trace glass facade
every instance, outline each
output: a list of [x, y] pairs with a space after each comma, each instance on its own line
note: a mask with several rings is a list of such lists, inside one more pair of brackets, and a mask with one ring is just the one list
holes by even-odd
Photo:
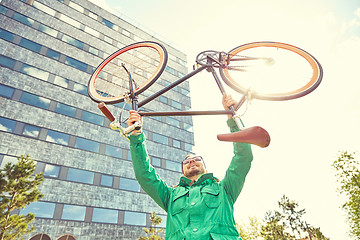
[[[37, 161], [37, 172], [44, 172], [45, 181], [41, 186], [43, 198], [21, 210], [21, 214], [35, 213], [34, 225], [36, 230], [25, 239], [41, 239], [49, 235], [49, 239], [75, 239], [86, 236], [66, 227], [68, 221], [74, 221], [82, 228], [88, 228], [90, 224], [98, 234], [103, 224], [119, 225], [119, 229], [115, 228], [113, 239], [129, 238], [129, 234], [136, 229], [141, 233], [140, 227], [147, 226], [149, 214], [157, 207], [146, 208], [139, 203], [135, 209], [132, 204], [145, 196], [136, 180], [132, 170], [130, 150], [127, 141], [117, 133], [109, 129], [109, 122], [88, 97], [87, 82], [96, 66], [113, 51], [137, 41], [159, 41], [140, 29], [133, 31], [131, 25], [116, 16], [99, 9], [86, 0], [74, 1], [42, 1], [2, 0], [0, 4], [0, 21], [7, 23], [0, 27], [0, 37], [5, 50], [0, 55], [0, 97], [7, 108], [0, 115], [0, 165], [1, 169], [9, 162], [16, 162], [18, 152], [28, 154]], [[157, 152], [150, 151], [152, 165], [160, 169], [171, 186], [177, 184], [180, 173], [178, 159], [172, 159], [168, 152], [177, 151], [182, 157], [193, 144], [189, 133], [192, 126], [191, 117], [154, 117], [143, 128], [150, 146], [165, 150]], [[181, 84], [164, 96], [160, 96], [153, 104], [160, 104], [162, 109], [169, 110], [189, 108], [189, 84]], [[185, 55], [173, 48], [170, 55], [171, 60], [162, 77], [154, 84], [162, 87], [170, 84], [186, 72]], [[119, 112], [123, 103], [113, 105], [115, 112]], [[165, 212], [159, 212], [165, 224]], [[47, 230], [46, 234], [40, 231], [40, 225]], [[109, 237], [104, 233], [98, 239], [105, 239]], [[124, 110], [129, 110], [131, 105], [127, 104]], [[150, 96], [149, 92], [144, 92], [144, 96]], [[67, 228], [69, 232], [59, 233]]]

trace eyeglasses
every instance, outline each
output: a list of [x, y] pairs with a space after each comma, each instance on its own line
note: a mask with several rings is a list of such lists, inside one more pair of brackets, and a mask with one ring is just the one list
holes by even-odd
[[188, 164], [192, 161], [201, 161], [203, 160], [201, 156], [193, 156], [195, 157], [191, 157], [184, 160], [182, 162], [183, 165], [187, 165]]

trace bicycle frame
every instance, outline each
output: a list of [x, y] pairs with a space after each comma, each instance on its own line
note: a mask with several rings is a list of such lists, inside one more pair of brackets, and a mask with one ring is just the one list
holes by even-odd
[[[206, 70], [212, 74], [215, 81], [222, 95], [227, 94], [223, 86], [217, 73], [216, 73], [214, 65], [212, 63], [217, 61], [209, 56], [207, 56], [207, 61], [209, 64], [201, 66], [197, 69], [194, 70], [166, 87], [165, 87], [157, 92], [138, 103], [135, 96], [130, 93], [132, 100], [133, 110], [136, 110], [141, 107], [180, 84], [204, 70]], [[235, 107], [231, 106], [229, 110], [223, 110], [201, 111], [177, 111], [155, 112], [138, 112], [142, 116], [184, 116], [207, 115], [232, 115], [240, 129], [244, 127], [240, 119], [236, 114], [236, 112], [246, 100], [247, 96], [243, 95], [239, 102], [237, 103]], [[129, 74], [130, 78], [130, 82], [132, 82], [130, 72]], [[218, 66], [222, 68], [222, 65]]]
[[[267, 147], [270, 142], [270, 137], [266, 130], [258, 126], [245, 129], [239, 115], [236, 115], [236, 112], [247, 99], [247, 94], [244, 94], [235, 107], [231, 106], [229, 110], [199, 111], [186, 111], [152, 112], [138, 112], [142, 116], [182, 116], [205, 115], [231, 115], [238, 127], [241, 131], [236, 133], [220, 134], [216, 137], [221, 141], [242, 142], [247, 143], [254, 144], [261, 147]], [[136, 110], [141, 107], [190, 78], [200, 72], [206, 69], [207, 71], [212, 73], [213, 77], [216, 82], [221, 93], [226, 95], [225, 90], [215, 70], [214, 64], [212, 62], [220, 63], [209, 56], [207, 56], [207, 62], [209, 63], [202, 66], [157, 92], [138, 103], [137, 97], [134, 93], [132, 79], [130, 72], [123, 66], [129, 75], [129, 86], [130, 92], [128, 96], [131, 100], [133, 110]], [[133, 131], [141, 129], [142, 125], [140, 121], [126, 128], [121, 127], [121, 125], [107, 108], [102, 101], [98, 106], [99, 108], [111, 122], [110, 127], [114, 130], [119, 130], [122, 135], [129, 140], [129, 137]], [[225, 65], [219, 64], [219, 68]]]

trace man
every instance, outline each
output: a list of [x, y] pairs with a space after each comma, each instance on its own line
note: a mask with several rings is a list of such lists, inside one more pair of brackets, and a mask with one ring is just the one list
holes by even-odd
[[[241, 143], [233, 143], [234, 147], [234, 155], [225, 176], [221, 182], [210, 173], [207, 173], [203, 159], [201, 157], [190, 154], [183, 160], [182, 165], [183, 175], [180, 180], [179, 184], [175, 187], [169, 187], [156, 173], [154, 169], [150, 164], [145, 144], [145, 135], [137, 130], [130, 138], [130, 149], [136, 178], [143, 189], [157, 204], [167, 212], [166, 235], [166, 239], [171, 240], [189, 239], [202, 240], [224, 240], [241, 239], [236, 229], [233, 213], [233, 206], [242, 189], [247, 174], [250, 169], [252, 158], [251, 148], [249, 144]], [[223, 105], [225, 110], [237, 103], [229, 96], [223, 96]], [[127, 124], [132, 125], [134, 121], [142, 120], [140, 116], [136, 111], [130, 111], [130, 116]], [[231, 132], [240, 131], [231, 116], [228, 116], [228, 122]], [[219, 159], [219, 163], [223, 163], [224, 159]]]

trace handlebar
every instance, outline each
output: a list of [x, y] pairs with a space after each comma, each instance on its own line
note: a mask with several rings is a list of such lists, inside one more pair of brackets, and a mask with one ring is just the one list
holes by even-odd
[[142, 128], [142, 124], [140, 121], [136, 122], [132, 125], [126, 128], [122, 127], [120, 123], [116, 121], [116, 119], [114, 116], [105, 104], [106, 103], [102, 102], [98, 104], [98, 107], [106, 117], [110, 120], [111, 124], [110, 123], [110, 128], [114, 130], [119, 130], [122, 135], [126, 138], [129, 139], [129, 137], [134, 130], [139, 130]]

